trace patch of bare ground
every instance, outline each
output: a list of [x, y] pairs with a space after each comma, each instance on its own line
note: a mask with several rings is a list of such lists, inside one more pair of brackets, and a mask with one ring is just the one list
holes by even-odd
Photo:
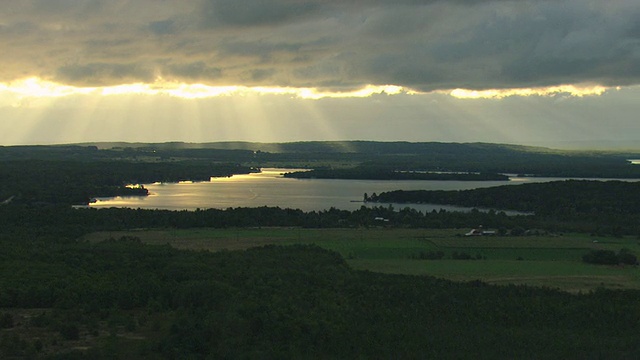
[[130, 311], [125, 318], [116, 320], [112, 319], [99, 320], [100, 314], [87, 315], [75, 310], [45, 309], [28, 309], [13, 308], [9, 309], [0, 309], [0, 313], [5, 320], [0, 331], [0, 359], [8, 358], [15, 359], [32, 359], [45, 358], [54, 354], [62, 354], [73, 351], [80, 352], [86, 352], [103, 344], [110, 339], [117, 338], [126, 341], [131, 344], [143, 342], [147, 339], [159, 336], [163, 330], [156, 324], [166, 322], [162, 319], [156, 319], [145, 310], [138, 310]]

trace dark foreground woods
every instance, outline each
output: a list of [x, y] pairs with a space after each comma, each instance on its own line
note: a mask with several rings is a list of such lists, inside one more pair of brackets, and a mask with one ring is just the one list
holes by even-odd
[[127, 358], [166, 359], [245, 358], [467, 358], [471, 359], [522, 358], [635, 358], [639, 356], [640, 309], [637, 305], [638, 291], [599, 291], [590, 294], [574, 295], [553, 290], [518, 286], [497, 287], [478, 283], [457, 283], [433, 278], [376, 274], [351, 270], [337, 254], [313, 246], [269, 247], [218, 253], [180, 251], [166, 246], [146, 246], [131, 237], [94, 244], [6, 243], [1, 262], [3, 276], [0, 281], [0, 302], [2, 321], [0, 352], [4, 358], [101, 359]]

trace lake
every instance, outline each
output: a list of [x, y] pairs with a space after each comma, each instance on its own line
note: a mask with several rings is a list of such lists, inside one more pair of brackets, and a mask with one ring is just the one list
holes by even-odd
[[[190, 210], [212, 208], [224, 209], [231, 207], [256, 207], [265, 206], [300, 209], [304, 211], [319, 211], [333, 207], [345, 210], [355, 210], [363, 206], [385, 206], [389, 204], [362, 202], [364, 193], [370, 194], [396, 190], [461, 190], [504, 185], [513, 185], [525, 183], [564, 180], [564, 178], [512, 177], [510, 181], [438, 181], [416, 180], [391, 181], [383, 180], [290, 179], [282, 177], [282, 173], [299, 170], [298, 169], [263, 168], [262, 172], [245, 175], [237, 175], [227, 178], [213, 178], [208, 182], [157, 183], [144, 185], [149, 191], [149, 196], [116, 197], [112, 198], [99, 198], [89, 206], [94, 208], [121, 207], [151, 209]], [[411, 207], [421, 211], [429, 211], [443, 209], [447, 210], [468, 211], [468, 208], [442, 205], [416, 204], [391, 204], [396, 208]]]

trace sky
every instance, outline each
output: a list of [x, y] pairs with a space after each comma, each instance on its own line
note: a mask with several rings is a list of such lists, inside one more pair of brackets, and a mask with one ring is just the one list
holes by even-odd
[[273, 142], [344, 140], [486, 142], [547, 146], [559, 148], [601, 148], [640, 147], [640, 1], [627, 0], [189, 0], [0, 0], [0, 145], [79, 143], [105, 141], [150, 142], [180, 141], [189, 142], [240, 141]]

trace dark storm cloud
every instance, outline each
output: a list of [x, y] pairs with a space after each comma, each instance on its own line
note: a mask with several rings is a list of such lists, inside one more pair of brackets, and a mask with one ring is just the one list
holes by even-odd
[[202, 7], [203, 22], [203, 26], [231, 25], [234, 26], [254, 26], [278, 24], [293, 20], [299, 19], [312, 14], [321, 8], [320, 3], [311, 1], [281, 0], [276, 1], [270, 0], [245, 0], [241, 1], [233, 0], [205, 0]]
[[72, 83], [78, 83], [87, 86], [104, 85], [100, 79], [110, 79], [110, 83], [118, 80], [122, 83], [128, 83], [136, 81], [154, 81], [153, 71], [137, 64], [119, 64], [97, 63], [89, 63], [91, 64], [66, 65], [59, 68], [57, 74], [59, 79]]
[[173, 64], [166, 67], [169, 73], [183, 80], [197, 80], [201, 81], [209, 79], [215, 79], [220, 77], [222, 73], [222, 70], [218, 68], [208, 66], [203, 62], [194, 62], [196, 63], [180, 64]]
[[222, 45], [222, 48], [230, 54], [252, 56], [263, 54], [270, 54], [276, 52], [295, 52], [305, 45], [303, 44], [297, 43], [283, 43], [261, 42], [243, 42], [237, 41], [228, 43]]
[[170, 80], [195, 80], [213, 85], [284, 86], [314, 86], [341, 89], [355, 88], [367, 84], [392, 84], [427, 91], [436, 89], [467, 88], [475, 89], [528, 87], [590, 82], [606, 85], [640, 84], [640, 3], [635, 0], [512, 0], [413, 0], [395, 1], [373, 0], [241, 0], [157, 1], [149, 0], [22, 0], [10, 2], [0, 14], [0, 41], [6, 49], [0, 59], [0, 82], [32, 75], [73, 84], [92, 85], [152, 80], [157, 76]]

